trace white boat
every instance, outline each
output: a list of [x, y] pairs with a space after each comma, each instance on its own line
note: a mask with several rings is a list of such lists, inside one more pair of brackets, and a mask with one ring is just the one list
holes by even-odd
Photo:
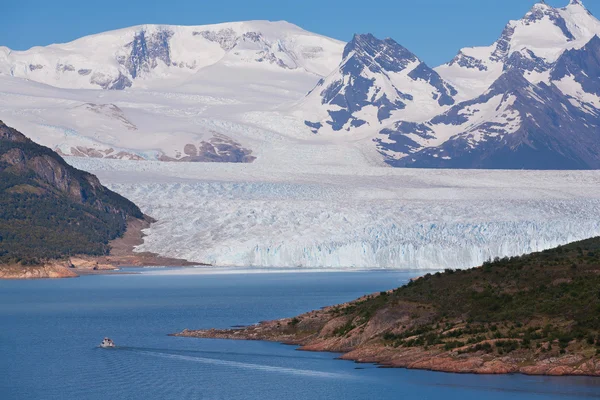
[[107, 337], [105, 337], [102, 342], [101, 341], [100, 347], [105, 348], [114, 348], [115, 346], [114, 342], [109, 338]]

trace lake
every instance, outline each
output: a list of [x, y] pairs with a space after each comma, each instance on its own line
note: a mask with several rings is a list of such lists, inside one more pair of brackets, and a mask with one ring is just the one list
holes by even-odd
[[[25, 281], [0, 281], [0, 399], [287, 399], [513, 399], [567, 399], [600, 398], [600, 379], [580, 377], [483, 376], [463, 375], [381, 368], [336, 359], [337, 354], [300, 352], [293, 347], [274, 343], [177, 338], [166, 335], [187, 328], [223, 328], [294, 315], [327, 305], [348, 301], [365, 294], [393, 288], [404, 284], [416, 272], [388, 271], [353, 272], [226, 273], [206, 274], [179, 273], [175, 270], [146, 270], [143, 274], [85, 276], [77, 279]], [[96, 347], [105, 335], [111, 337], [119, 347], [112, 351]]]

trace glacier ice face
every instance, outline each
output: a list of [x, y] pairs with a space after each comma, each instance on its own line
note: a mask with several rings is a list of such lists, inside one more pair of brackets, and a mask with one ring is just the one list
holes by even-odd
[[430, 269], [473, 267], [490, 258], [516, 255], [545, 249], [600, 234], [600, 172], [477, 171], [422, 170], [352, 167], [276, 171], [253, 164], [243, 166], [208, 164], [181, 165], [169, 163], [79, 159], [70, 158], [68, 162], [97, 174], [106, 185], [137, 203], [144, 212], [159, 220], [147, 232], [145, 243], [136, 249], [222, 266], [339, 268], [343, 267], [366, 268]]

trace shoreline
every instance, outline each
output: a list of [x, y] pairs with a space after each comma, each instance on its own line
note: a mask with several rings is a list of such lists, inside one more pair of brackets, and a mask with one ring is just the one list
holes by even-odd
[[[259, 341], [279, 343], [284, 345], [297, 346], [297, 351], [332, 353], [342, 354], [335, 359], [347, 361], [352, 361], [358, 364], [373, 364], [380, 368], [394, 368], [458, 374], [489, 375], [497, 375], [518, 374], [530, 376], [545, 376], [562, 377], [576, 376], [600, 378], [600, 364], [589, 360], [586, 361], [569, 355], [556, 359], [552, 358], [528, 365], [519, 366], [520, 362], [516, 363], [498, 358], [486, 360], [482, 357], [474, 357], [458, 358], [450, 353], [439, 353], [416, 349], [400, 352], [381, 346], [376, 346], [346, 351], [341, 349], [329, 348], [323, 343], [312, 343], [303, 339], [256, 337], [226, 332], [235, 330], [187, 330], [177, 333], [170, 334], [168, 336], [207, 339]], [[237, 329], [242, 331], [250, 327]]]
[[110, 242], [111, 250], [110, 254], [105, 256], [90, 256], [84, 255], [74, 256], [64, 260], [51, 260], [42, 265], [27, 266], [19, 265], [0, 265], [0, 280], [45, 279], [75, 278], [81, 275], [126, 274], [118, 270], [123, 267], [178, 267], [209, 266], [205, 264], [191, 262], [181, 259], [163, 257], [157, 254], [148, 252], [140, 253], [134, 253], [135, 247], [143, 243], [145, 235], [142, 230], [149, 228], [154, 220], [146, 215], [144, 219], [130, 219], [127, 224], [127, 229], [123, 236]]
[[[400, 368], [450, 373], [489, 375], [514, 374], [545, 376], [577, 376], [600, 377], [600, 360], [597, 356], [571, 353], [560, 355], [547, 353], [518, 350], [502, 356], [488, 354], [484, 352], [468, 353], [461, 353], [465, 348], [459, 348], [446, 351], [442, 348], [428, 347], [393, 347], [379, 340], [374, 340], [369, 336], [376, 332], [377, 327], [365, 327], [362, 331], [354, 330], [342, 337], [337, 334], [344, 326], [345, 320], [331, 316], [331, 312], [380, 295], [377, 294], [363, 297], [354, 301], [337, 306], [326, 307], [294, 317], [262, 322], [249, 326], [227, 329], [208, 329], [194, 330], [186, 329], [168, 336], [208, 339], [264, 341], [296, 346], [298, 351], [340, 353], [339, 359], [364, 364], [374, 364], [383, 368]], [[485, 341], [492, 344], [505, 338]]]

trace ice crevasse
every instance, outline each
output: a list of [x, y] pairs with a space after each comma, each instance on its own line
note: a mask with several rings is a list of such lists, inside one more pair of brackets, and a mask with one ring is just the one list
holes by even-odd
[[600, 199], [481, 199], [469, 200], [435, 199], [429, 200], [361, 199], [349, 193], [347, 189], [318, 185], [270, 183], [192, 182], [164, 183], [112, 183], [109, 187], [138, 203], [145, 212], [159, 220], [146, 233], [145, 242], [135, 250], [156, 252], [162, 255], [221, 266], [338, 268], [367, 268], [424, 269], [464, 268], [476, 266], [491, 258], [518, 255], [542, 250], [600, 234]]

